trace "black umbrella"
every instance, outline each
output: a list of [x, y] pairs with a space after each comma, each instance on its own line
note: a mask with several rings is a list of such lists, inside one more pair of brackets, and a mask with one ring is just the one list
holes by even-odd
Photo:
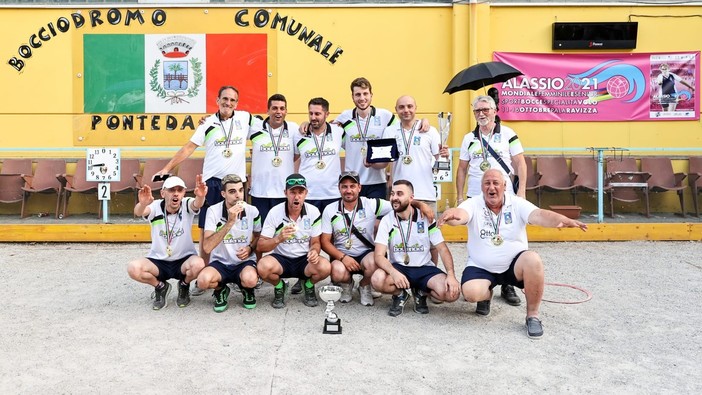
[[468, 90], [478, 90], [492, 84], [503, 82], [515, 77], [524, 74], [506, 63], [493, 61], [491, 62], [478, 63], [463, 70], [454, 76], [445, 89], [444, 93], [452, 94], [459, 91]]

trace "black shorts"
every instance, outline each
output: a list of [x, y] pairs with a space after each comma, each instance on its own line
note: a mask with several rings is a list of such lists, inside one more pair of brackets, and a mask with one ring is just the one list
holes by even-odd
[[288, 257], [275, 253], [269, 255], [273, 257], [279, 262], [283, 269], [283, 273], [279, 276], [282, 278], [301, 278], [299, 279], [307, 278], [304, 273], [304, 271], [308, 263], [307, 255], [299, 257], [293, 258]]
[[371, 198], [387, 199], [387, 183], [380, 183], [378, 184], [363, 185], [360, 192], [360, 196]]
[[427, 285], [429, 280], [433, 277], [439, 274], [446, 274], [440, 269], [433, 265], [427, 265], [419, 267], [412, 267], [394, 263], [392, 266], [406, 276], [412, 288], [417, 288], [425, 292], [431, 292]]
[[182, 273], [182, 266], [186, 260], [194, 255], [190, 255], [183, 258], [177, 260], [171, 261], [161, 260], [153, 258], [147, 257], [158, 269], [159, 273], [157, 277], [158, 280], [164, 282], [170, 279], [184, 280], [186, 275]]
[[[375, 252], [372, 250], [367, 250], [367, 251], [357, 256], [348, 255], [355, 259], [362, 267], [361, 261], [370, 253]], [[351, 272], [349, 273], [353, 275], [358, 274], [362, 275], [364, 274], [364, 270], [362, 269], [360, 270]]]
[[255, 206], [259, 211], [261, 219], [261, 223], [263, 224], [267, 215], [271, 208], [281, 203], [286, 202], [286, 198], [262, 198], [251, 196], [251, 205]]
[[256, 263], [252, 260], [248, 260], [240, 263], [236, 265], [228, 265], [216, 260], [210, 262], [209, 266], [213, 268], [218, 271], [222, 278], [220, 282], [225, 284], [228, 283], [234, 283], [241, 287], [241, 282], [240, 275], [242, 270], [247, 267], [250, 266], [256, 269]]
[[508, 269], [502, 273], [492, 273], [484, 269], [473, 266], [469, 266], [465, 268], [462, 275], [461, 284], [474, 279], [485, 279], [491, 281], [490, 289], [494, 288], [497, 285], [507, 284], [515, 286], [521, 289], [524, 289], [524, 282], [517, 280], [514, 272], [514, 268], [517, 260], [526, 250], [518, 253], [513, 259]]

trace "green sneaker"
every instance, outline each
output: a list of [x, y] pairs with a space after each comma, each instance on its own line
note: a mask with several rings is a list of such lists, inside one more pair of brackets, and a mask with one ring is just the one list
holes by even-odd
[[306, 306], [310, 307], [314, 307], [318, 306], [318, 301], [316, 295], [314, 284], [310, 287], [307, 286], [306, 281], [303, 285], [304, 293], [304, 297], [303, 302]]
[[168, 302], [167, 303], [168, 296], [171, 290], [171, 286], [168, 281], [164, 282], [165, 286], [159, 290], [155, 289], [152, 295], [153, 300], [153, 310], [159, 310], [167, 306]]
[[213, 308], [215, 312], [220, 313], [225, 311], [228, 307], [228, 299], [230, 292], [230, 288], [225, 285], [221, 289], [217, 290], [217, 289], [213, 292], [214, 302], [214, 306]]
[[247, 309], [252, 309], [256, 307], [256, 303], [255, 292], [253, 288], [244, 288], [242, 287], [241, 289], [243, 297], [243, 307]]
[[284, 280], [283, 282], [283, 286], [280, 288], [274, 287], [274, 299], [272, 302], [272, 307], [277, 309], [284, 308], [285, 306], [285, 295], [287, 288], [287, 284]]

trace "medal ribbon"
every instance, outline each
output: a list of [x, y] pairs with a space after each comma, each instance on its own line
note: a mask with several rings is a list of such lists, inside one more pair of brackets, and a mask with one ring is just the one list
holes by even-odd
[[177, 222], [179, 217], [178, 213], [175, 214], [176, 216], [174, 220], [173, 225], [169, 230], [168, 216], [169, 216], [168, 212], [164, 210], [165, 223], [166, 227], [167, 245], [170, 246], [173, 239], [174, 231]]
[[364, 147], [366, 143], [366, 138], [369, 126], [371, 122], [371, 116], [373, 115], [373, 111], [369, 112], [365, 126], [362, 131], [360, 124], [360, 120], [362, 120], [354, 108], [354, 116], [355, 114], [354, 120], [356, 124], [358, 130], [362, 138], [362, 143]]
[[350, 223], [347, 223], [347, 217], [345, 214], [345, 209], [342, 201], [339, 201], [339, 210], [341, 213], [343, 218], [344, 224], [346, 227], [347, 232], [348, 240], [351, 240], [352, 229], [355, 217], [357, 213], [358, 205], [358, 200], [356, 203], [353, 209], [350, 219]]
[[405, 138], [405, 134], [404, 129], [400, 123], [400, 125], [403, 142], [405, 149], [405, 155], [409, 157], [409, 154], [412, 138], [416, 128], [419, 121], [415, 121], [410, 131], [409, 136], [408, 138]]
[[503, 200], [503, 205], [497, 215], [497, 220], [496, 222], [493, 218], [493, 214], [492, 210], [488, 209], [490, 215], [490, 219], [495, 235], [495, 236], [499, 235], [499, 229], [501, 221], [502, 215], [502, 211], [504, 206], [504, 202]]
[[269, 134], [273, 148], [274, 152], [274, 156], [277, 157], [279, 156], [278, 153], [280, 149], [280, 146], [284, 132], [287, 131], [287, 124], [284, 122], [280, 133], [278, 137], [277, 142], [275, 141], [273, 133], [273, 130], [269, 123], [266, 123], [266, 129]]
[[406, 236], [401, 226], [400, 219], [397, 215], [395, 212], [395, 216], [403, 244], [403, 248], [406, 256], [408, 256], [408, 244], [411, 232], [414, 209], [412, 209], [409, 216], [408, 223], [407, 231]]
[[494, 128], [493, 129], [488, 136], [487, 142], [480, 131], [478, 131], [478, 135], [480, 138], [480, 142], [483, 160], [484, 161], [488, 161], [488, 152], [487, 148], [491, 139], [493, 134]]
[[322, 132], [322, 137], [321, 144], [318, 142], [316, 134], [314, 132], [310, 132], [310, 134], [314, 142], [318, 152], [319, 161], [323, 161], [323, 152], [324, 146], [326, 139], [327, 128], [327, 124], [325, 124], [325, 129], [323, 133]]
[[233, 131], [234, 117], [234, 111], [230, 119], [231, 124], [230, 122], [229, 130], [228, 134], [224, 132], [225, 127], [224, 126], [224, 122], [220, 117], [219, 113], [217, 113], [217, 116], [219, 121], [222, 128], [223, 133], [224, 133], [226, 138], [226, 142], [225, 149], [228, 149], [230, 145], [231, 136]]

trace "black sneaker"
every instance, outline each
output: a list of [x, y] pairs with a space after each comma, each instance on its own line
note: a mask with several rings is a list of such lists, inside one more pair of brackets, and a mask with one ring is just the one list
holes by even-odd
[[477, 302], [476, 310], [476, 314], [482, 315], [485, 316], [489, 315], [490, 311], [490, 308], [491, 300], [487, 300], [483, 301]]
[[518, 306], [521, 304], [521, 300], [517, 294], [514, 287], [515, 286], [504, 284], [501, 287], [501, 297], [506, 300], [507, 304], [514, 306]]
[[218, 313], [224, 312], [228, 307], [228, 299], [230, 292], [230, 288], [225, 284], [221, 289], [217, 289], [213, 292], [214, 304], [213, 310]]
[[399, 295], [393, 295], [392, 300], [392, 304], [387, 314], [394, 317], [401, 315], [404, 309], [406, 303], [409, 298], [409, 293], [403, 289]]
[[302, 286], [304, 281], [307, 281], [299, 278], [296, 283], [292, 286], [291, 290], [291, 294], [298, 294], [302, 293]]
[[306, 284], [303, 284], [304, 292], [304, 297], [303, 302], [306, 306], [310, 307], [314, 307], [318, 306], [318, 301], [316, 296], [315, 287], [313, 283], [311, 287], [309, 287], [308, 288]]
[[528, 338], [536, 340], [539, 339], [543, 336], [543, 329], [541, 321], [536, 317], [527, 317], [526, 322], [526, 326]]
[[414, 312], [421, 314], [428, 314], [429, 312], [427, 301], [427, 294], [422, 291], [418, 289], [412, 289], [412, 293], [414, 297]]
[[164, 282], [165, 286], [159, 290], [155, 289], [152, 298], [154, 298], [153, 306], [153, 310], [159, 310], [167, 306], [168, 295], [169, 295], [171, 290], [171, 286], [168, 281]]
[[256, 307], [256, 305], [255, 292], [253, 288], [243, 288], [242, 286], [241, 290], [243, 297], [243, 307], [247, 309], [252, 309]]
[[272, 302], [272, 307], [277, 309], [284, 308], [285, 306], [285, 295], [287, 288], [287, 284], [284, 280], [283, 282], [283, 286], [280, 288], [274, 287], [274, 299]]
[[178, 291], [177, 304], [180, 308], [186, 307], [190, 302], [190, 284], [184, 284], [183, 282], [179, 281], [178, 287]]

